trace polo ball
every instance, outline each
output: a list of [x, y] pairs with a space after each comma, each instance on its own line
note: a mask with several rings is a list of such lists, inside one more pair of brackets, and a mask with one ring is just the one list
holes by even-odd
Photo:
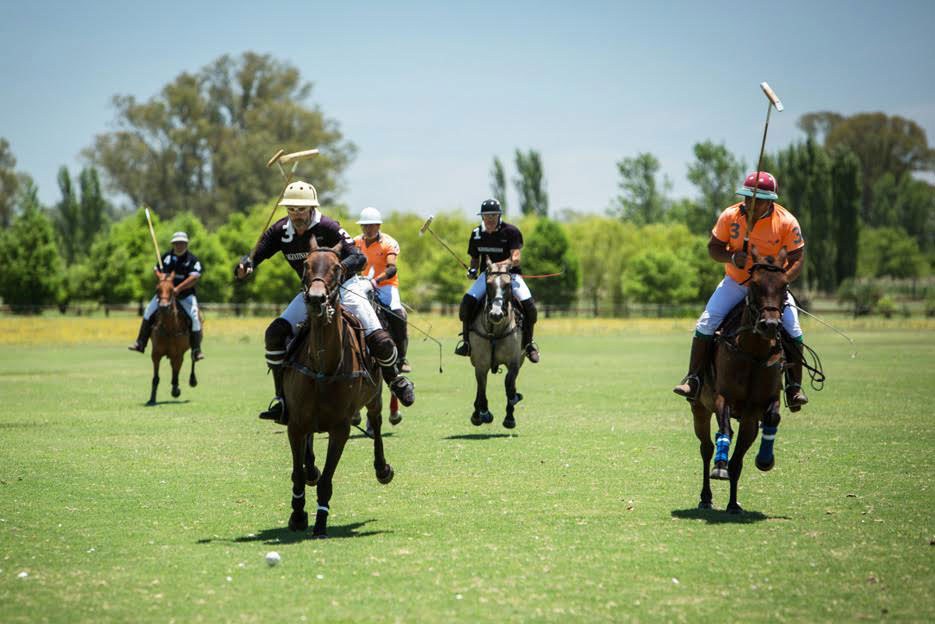
[[281, 557], [278, 552], [273, 551], [266, 553], [265, 560], [268, 565], [272, 567], [277, 565], [281, 562]]

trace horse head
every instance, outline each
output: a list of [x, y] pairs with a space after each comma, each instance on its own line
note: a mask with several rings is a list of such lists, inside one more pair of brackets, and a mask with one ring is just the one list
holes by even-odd
[[777, 337], [786, 300], [788, 282], [785, 272], [787, 252], [785, 247], [781, 248], [777, 256], [760, 256], [754, 245], [750, 250], [753, 262], [747, 297], [747, 308], [753, 318], [755, 333], [771, 340]]
[[310, 240], [310, 251], [304, 262], [303, 281], [304, 299], [310, 316], [325, 316], [329, 323], [334, 312], [335, 302], [338, 296], [343, 270], [340, 260], [341, 242], [337, 243], [334, 247], [319, 247], [314, 236]]
[[511, 263], [507, 261], [492, 263], [488, 258], [486, 273], [486, 299], [487, 315], [491, 322], [495, 324], [499, 323], [509, 316], [512, 299], [512, 277], [510, 273]]
[[175, 271], [162, 275], [156, 287], [156, 293], [158, 298], [160, 311], [171, 309], [175, 301], [174, 285]]

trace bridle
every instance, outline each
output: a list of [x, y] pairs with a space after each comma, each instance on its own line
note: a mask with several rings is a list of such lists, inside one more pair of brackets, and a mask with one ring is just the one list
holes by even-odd
[[[747, 311], [752, 319], [752, 325], [743, 325], [738, 330], [739, 333], [745, 330], [751, 330], [756, 334], [767, 339], [772, 339], [776, 336], [769, 336], [761, 329], [759, 320], [764, 312], [775, 312], [779, 314], [780, 318], [788, 306], [785, 295], [782, 298], [782, 302], [781, 306], [761, 306], [757, 305], [752, 285], [748, 287], [745, 299], [745, 307]], [[756, 263], [749, 269], [750, 277], [741, 284], [745, 284], [751, 280], [755, 271], [762, 270], [773, 273], [780, 272], [785, 274], [785, 269], [776, 265], [767, 263]]]
[[[325, 317], [325, 322], [330, 324], [335, 313], [336, 301], [339, 294], [339, 288], [330, 288], [324, 276], [313, 276], [307, 279], [308, 262], [307, 258], [303, 268], [304, 300], [307, 307], [312, 305], [309, 294], [309, 288], [316, 282], [321, 282], [325, 291], [325, 300], [318, 304], [319, 310], [317, 316], [321, 317]], [[340, 254], [329, 247], [323, 247], [314, 249], [309, 252], [309, 257], [315, 253], [330, 253], [340, 260]], [[343, 274], [343, 267], [339, 262], [336, 266], [339, 270]], [[342, 282], [339, 277], [338, 282]]]
[[[494, 280], [496, 285], [495, 293], [495, 297], [490, 297], [488, 292], [486, 311], [486, 315], [489, 319], [489, 314], [492, 308], [497, 305], [501, 308], [504, 318], [509, 318], [512, 304], [512, 285], [511, 280], [505, 288], [498, 277]], [[488, 270], [486, 274], [488, 278], [495, 276], [509, 275], [509, 271], [505, 270], [491, 271]]]

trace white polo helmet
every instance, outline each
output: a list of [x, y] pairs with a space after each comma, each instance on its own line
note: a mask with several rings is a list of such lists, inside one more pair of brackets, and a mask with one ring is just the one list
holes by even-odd
[[382, 224], [383, 222], [381, 214], [378, 209], [371, 207], [366, 207], [361, 211], [359, 220], [356, 223], [362, 225], [371, 224]]
[[308, 183], [303, 181], [296, 181], [289, 184], [285, 189], [282, 200], [277, 204], [280, 206], [294, 206], [298, 207], [307, 206], [314, 207], [319, 206], [318, 196], [315, 187]]
[[171, 243], [182, 242], [189, 243], [189, 239], [186, 232], [182, 231], [178, 231], [173, 234], [171, 239]]

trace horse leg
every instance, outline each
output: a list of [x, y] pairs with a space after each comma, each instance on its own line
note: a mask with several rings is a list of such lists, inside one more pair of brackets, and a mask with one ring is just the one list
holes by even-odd
[[762, 422], [762, 433], [759, 451], [755, 459], [755, 464], [758, 469], [765, 472], [771, 470], [774, 466], [774, 443], [780, 420], [780, 410], [778, 396], [769, 406], [764, 415]]
[[743, 509], [737, 502], [737, 487], [743, 466], [743, 461], [745, 454], [757, 436], [758, 424], [758, 418], [749, 409], [742, 413], [740, 425], [740, 430], [733, 454], [731, 456], [728, 468], [730, 477], [730, 499], [726, 509], [730, 513], [742, 513]]
[[288, 432], [292, 457], [293, 468], [291, 473], [292, 485], [292, 512], [289, 519], [288, 528], [292, 531], [305, 531], [308, 527], [308, 515], [305, 509], [305, 491], [306, 477], [304, 465], [307, 437], [296, 428], [290, 426]]
[[506, 428], [511, 429], [516, 426], [514, 415], [515, 405], [523, 399], [522, 395], [516, 391], [516, 381], [519, 371], [519, 364], [512, 364], [508, 366], [508, 371], [505, 377], [506, 407], [506, 415], [502, 425]]
[[476, 395], [474, 403], [474, 410], [471, 417], [471, 423], [478, 427], [484, 423], [492, 423], [493, 417], [490, 412], [486, 395], [487, 373], [487, 367], [481, 368], [475, 367], [476, 389]]
[[182, 356], [179, 352], [171, 356], [170, 359], [172, 370], [172, 379], [171, 381], [172, 387], [171, 393], [174, 398], [180, 397], [181, 392], [179, 385], [179, 374], [182, 363]]
[[367, 405], [367, 415], [369, 426], [373, 436], [374, 456], [374, 467], [377, 480], [382, 484], [387, 484], [391, 482], [394, 476], [394, 472], [391, 466], [386, 462], [382, 437], [382, 388], [381, 393], [376, 395]]
[[195, 367], [196, 361], [193, 356], [191, 359], [191, 365], [189, 381], [189, 387], [196, 387], [198, 382], [195, 373]]
[[710, 464], [715, 448], [711, 438], [711, 412], [701, 404], [701, 400], [690, 403], [693, 415], [695, 433], [700, 442], [700, 450], [703, 466], [703, 482], [698, 509], [711, 509], [713, 502], [712, 492], [710, 486], [710, 477], [709, 472]]
[[330, 499], [333, 491], [332, 480], [349, 435], [350, 426], [348, 419], [329, 432], [329, 440], [326, 461], [320, 478], [317, 485], [317, 499], [318, 505], [315, 523], [313, 529], [313, 536], [317, 538], [327, 537], [327, 525]]
[[155, 348], [153, 351], [152, 357], [153, 367], [153, 375], [151, 383], [151, 395], [147, 405], [156, 405], [156, 396], [159, 383], [159, 367], [161, 356], [156, 354]]
[[313, 433], [308, 433], [306, 441], [305, 459], [306, 481], [307, 486], [316, 486], [321, 474], [315, 464], [315, 458], [313, 450]]
[[717, 396], [715, 403], [715, 409], [718, 425], [718, 431], [715, 437], [716, 452], [714, 458], [715, 462], [715, 466], [710, 475], [713, 479], [725, 480], [729, 478], [728, 467], [728, 455], [732, 434], [730, 422], [731, 410], [723, 396]]

